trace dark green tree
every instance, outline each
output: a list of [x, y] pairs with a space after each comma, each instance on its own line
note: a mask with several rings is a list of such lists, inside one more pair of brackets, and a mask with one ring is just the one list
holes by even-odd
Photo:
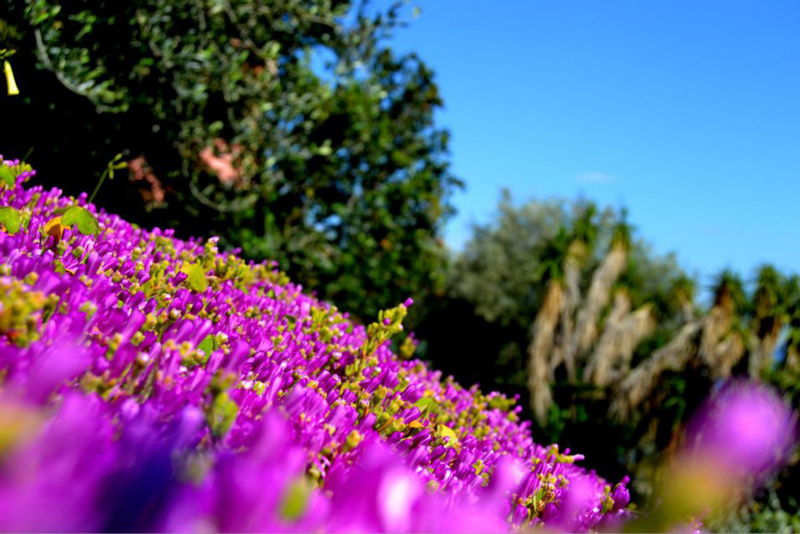
[[181, 236], [219, 234], [228, 247], [241, 247], [246, 257], [274, 259], [299, 282], [357, 316], [367, 318], [409, 296], [422, 299], [443, 281], [441, 228], [451, 209], [448, 195], [460, 184], [448, 169], [448, 133], [436, 127], [433, 116], [442, 103], [432, 72], [415, 54], [398, 56], [386, 45], [386, 37], [403, 23], [400, 1], [383, 11], [347, 0], [73, 0], [0, 0], [15, 54], [11, 59], [21, 95], [2, 98], [3, 130], [0, 153], [22, 156], [30, 147], [42, 180], [74, 192], [89, 188], [107, 161], [122, 151], [130, 163], [130, 180], [117, 180], [101, 192], [98, 203], [146, 225], [174, 226]]

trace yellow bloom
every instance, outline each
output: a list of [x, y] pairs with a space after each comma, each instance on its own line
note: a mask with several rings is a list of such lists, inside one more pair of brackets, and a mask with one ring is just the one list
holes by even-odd
[[64, 231], [64, 227], [61, 223], [62, 218], [58, 216], [47, 222], [44, 228], [44, 232], [45, 236], [52, 236], [54, 239], [54, 244], [58, 244], [62, 237]]
[[19, 90], [17, 86], [11, 66], [8, 61], [4, 61], [4, 72], [6, 77], [8, 89], [8, 95], [10, 96], [19, 95]]

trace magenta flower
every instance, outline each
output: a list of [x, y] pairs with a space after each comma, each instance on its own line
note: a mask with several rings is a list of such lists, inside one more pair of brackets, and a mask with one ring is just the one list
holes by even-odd
[[728, 384], [711, 396], [689, 427], [691, 452], [720, 465], [733, 476], [751, 476], [759, 479], [769, 475], [785, 461], [796, 440], [796, 419], [792, 412], [774, 391], [766, 386], [751, 382], [738, 381]]
[[[475, 386], [467, 389], [411, 358], [412, 349], [399, 358], [390, 350], [389, 337], [399, 331], [410, 298], [366, 329], [284, 279], [272, 262], [250, 263], [218, 250], [217, 239], [179, 241], [172, 230], [143, 230], [86, 203], [86, 195], [69, 199], [56, 190], [22, 186], [35, 173], [24, 170], [11, 188], [0, 186], [0, 203], [24, 214], [25, 225], [15, 234], [0, 233], [0, 531], [234, 531], [493, 532], [541, 524], [582, 531], [620, 524], [628, 498], [624, 482], [613, 489], [614, 507], [610, 506], [611, 485], [575, 463], [583, 458], [533, 443], [529, 423], [519, 420], [520, 409], [494, 393], [485, 395]], [[100, 235], [85, 235], [66, 228], [56, 243], [41, 232], [63, 209], [76, 204], [98, 217]]]

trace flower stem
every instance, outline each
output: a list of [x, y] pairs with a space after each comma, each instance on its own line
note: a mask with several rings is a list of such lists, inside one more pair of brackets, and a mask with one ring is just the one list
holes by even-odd
[[90, 196], [87, 201], [87, 203], [91, 203], [100, 189], [105, 179], [108, 175], [109, 172], [107, 168], [102, 174], [95, 188]]

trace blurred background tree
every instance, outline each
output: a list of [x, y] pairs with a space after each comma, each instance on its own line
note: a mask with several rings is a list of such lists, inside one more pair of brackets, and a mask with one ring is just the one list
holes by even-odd
[[440, 288], [444, 278], [443, 246], [438, 236], [451, 209], [448, 195], [461, 183], [448, 171], [448, 132], [435, 126], [434, 113], [442, 104], [432, 71], [415, 55], [396, 56], [384, 41], [402, 21], [398, 15], [401, 1], [380, 12], [363, 3], [339, 0], [285, 0], [262, 2], [251, 0], [120, 1], [104, 0], [1, 0], [3, 17], [14, 30], [14, 69], [22, 96], [0, 103], [6, 128], [0, 151], [20, 156], [34, 149], [29, 159], [39, 170], [42, 181], [76, 194], [91, 187], [107, 161], [122, 151], [130, 162], [130, 177], [105, 186], [97, 200], [100, 205], [145, 225], [173, 226], [181, 236], [219, 234], [227, 247], [240, 247], [247, 258], [276, 260], [295, 280], [358, 317], [368, 319], [410, 296], [420, 301]]
[[[657, 256], [626, 221], [625, 210], [600, 209], [589, 201], [533, 201], [517, 206], [505, 193], [493, 222], [475, 227], [472, 238], [453, 259], [446, 297], [438, 301], [418, 330], [426, 344], [422, 349], [439, 367], [466, 382], [479, 381], [485, 389], [499, 389], [518, 396], [535, 423], [534, 437], [587, 452], [586, 463], [611, 479], [631, 472], [639, 500], [649, 498], [659, 458], [680, 446], [685, 422], [716, 385], [733, 376], [748, 376], [773, 382], [786, 392], [798, 391], [798, 278], [785, 276], [772, 265], [762, 265], [747, 283], [730, 270], [720, 273], [710, 288], [710, 304], [703, 307], [696, 282], [681, 269], [672, 255]], [[720, 530], [775, 525], [797, 512], [795, 471], [792, 467], [772, 483], [769, 491], [737, 512], [739, 521], [716, 525]]]

